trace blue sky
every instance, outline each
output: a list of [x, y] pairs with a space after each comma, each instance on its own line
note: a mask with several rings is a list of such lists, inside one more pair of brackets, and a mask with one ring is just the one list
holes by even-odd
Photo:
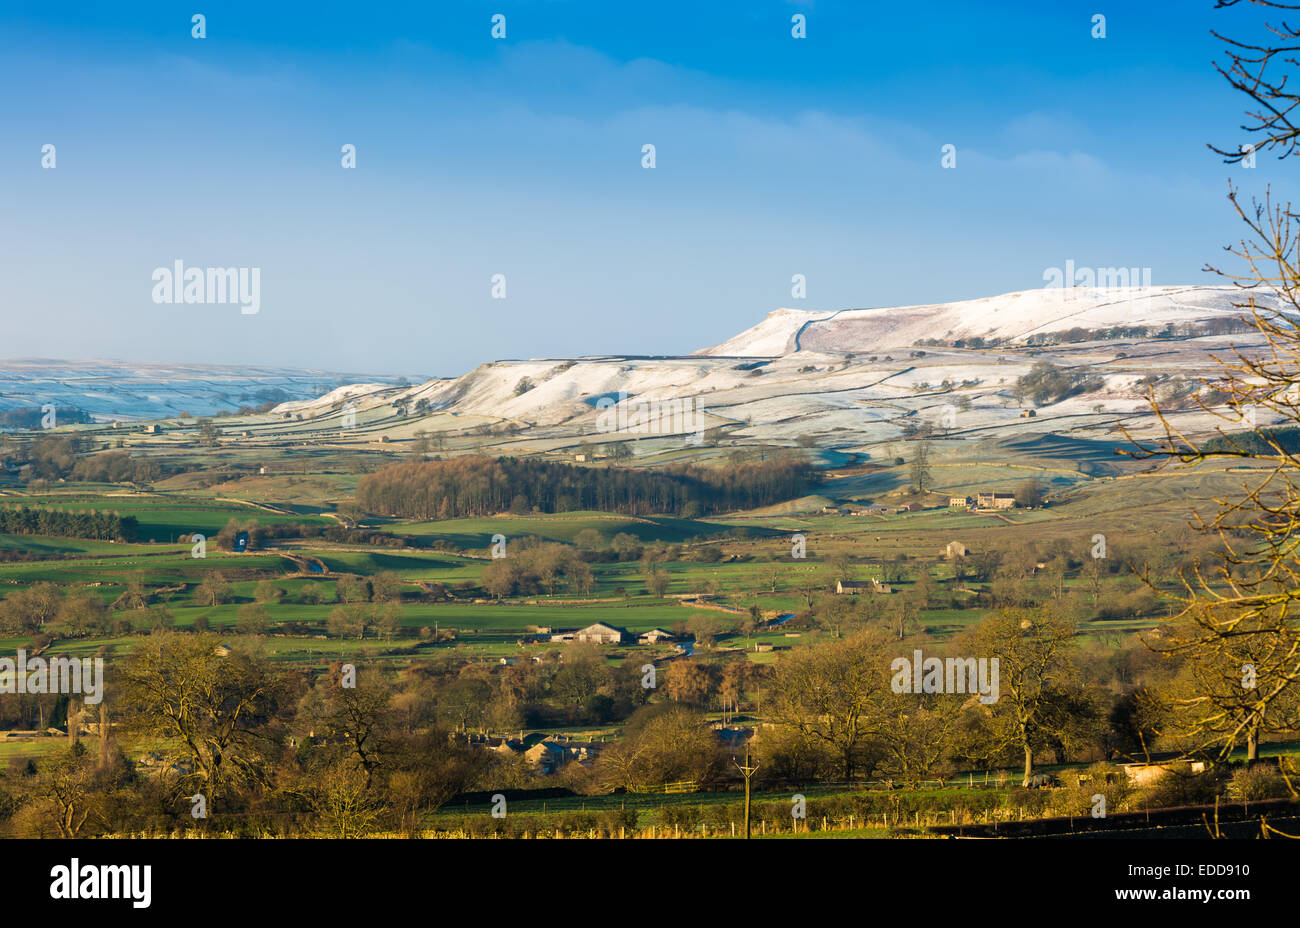
[[[1215, 11], [1210, 0], [1131, 2], [752, 2], [623, 4], [561, 0], [393, 3], [137, 2], [75, 6], [10, 0], [0, 10], [0, 269], [6, 320], [2, 357], [109, 358], [451, 375], [490, 359], [606, 353], [685, 353], [729, 337], [778, 307], [836, 309], [964, 299], [1041, 286], [1047, 266], [1150, 266], [1154, 284], [1213, 282], [1201, 269], [1241, 234], [1223, 196], [1231, 179], [1247, 193], [1291, 193], [1291, 164], [1262, 155], [1254, 171], [1222, 164], [1204, 143], [1238, 144], [1244, 103], [1210, 67], [1219, 50], [1210, 28], [1256, 37], [1262, 17], [1245, 9]], [[180, 259], [187, 265], [261, 268], [261, 312], [244, 316], [236, 306], [153, 303], [151, 273]], [[191, 13], [206, 15], [207, 38], [191, 37]], [[792, 299], [790, 277], [807, 276], [807, 299]], [[793, 14], [807, 16], [807, 39], [790, 37]], [[356, 145], [357, 168], [341, 168], [341, 145]], [[490, 37], [492, 14], [506, 15], [506, 39]], [[56, 145], [57, 168], [41, 169], [42, 145]], [[942, 145], [956, 145], [957, 168], [940, 167]], [[505, 274], [507, 299], [491, 298], [492, 275]], [[1106, 15], [1106, 39], [1091, 38], [1093, 14]], [[656, 168], [641, 168], [644, 143], [656, 145]]]

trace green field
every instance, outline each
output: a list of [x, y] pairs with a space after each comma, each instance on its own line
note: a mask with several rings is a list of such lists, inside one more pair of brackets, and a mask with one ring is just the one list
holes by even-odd
[[[934, 466], [938, 494], [1010, 489], [1033, 472], [1049, 487], [1047, 505], [995, 514], [931, 508], [863, 517], [823, 513], [732, 514], [701, 519], [585, 512], [515, 514], [425, 522], [386, 519], [352, 510], [347, 501], [360, 473], [386, 461], [381, 449], [363, 462], [318, 444], [273, 455], [225, 449], [212, 455], [224, 472], [194, 471], [169, 478], [150, 491], [71, 483], [30, 495], [13, 486], [0, 497], [8, 505], [107, 510], [138, 519], [139, 543], [21, 535], [0, 536], [0, 597], [54, 588], [63, 596], [86, 594], [112, 607], [98, 630], [76, 636], [8, 630], [0, 639], [0, 654], [47, 645], [52, 656], [125, 658], [157, 627], [189, 632], [199, 626], [275, 666], [314, 677], [335, 661], [394, 670], [403, 682], [438, 678], [445, 694], [530, 674], [535, 664], [561, 680], [565, 655], [584, 653], [549, 637], [605, 622], [633, 637], [598, 651], [596, 662], [613, 674], [651, 662], [665, 672], [685, 664], [713, 667], [716, 681], [730, 661], [748, 662], [760, 678], [787, 654], [874, 627], [886, 628], [901, 650], [942, 644], [982, 624], [1013, 596], [1040, 604], [1059, 596], [1080, 613], [1076, 643], [1084, 664], [1144, 650], [1138, 634], [1159, 626], [1170, 611], [1131, 574], [1128, 559], [1164, 558], [1167, 566], [1194, 553], [1185, 524], [1192, 508], [1240, 483], [1242, 472], [1144, 473], [1109, 465], [1085, 474], [1059, 458], [1011, 463], [951, 462]], [[679, 809], [731, 808], [738, 798], [734, 789], [669, 795], [628, 793], [517, 800], [511, 812], [527, 816], [635, 809], [642, 813], [638, 827], [668, 827]], [[562, 734], [609, 744], [624, 737], [627, 714], [586, 716], [588, 699], [541, 691], [535, 714], [474, 722], [480, 735], [528, 730], [527, 743]], [[561, 575], [549, 594], [540, 580], [505, 594], [490, 591], [493, 536], [506, 537], [506, 562], [553, 545], [585, 563], [591, 579], [581, 587]], [[902, 502], [898, 468], [829, 479], [812, 498], [848, 505]], [[230, 519], [275, 527], [302, 523], [309, 531], [265, 539], [261, 550], [221, 552], [213, 538]], [[920, 832], [919, 822], [830, 823], [831, 830], [781, 831], [800, 838], [902, 836]], [[53, 756], [66, 742], [52, 738], [0, 743], [0, 761]], [[832, 591], [837, 571], [846, 579], [883, 579], [894, 592], [841, 598]], [[956, 807], [990, 789], [925, 789], [926, 799]], [[460, 802], [439, 810], [437, 823], [485, 816], [486, 806]], [[1029, 566], [1011, 578], [995, 564], [982, 573], [981, 558], [990, 551]], [[1111, 550], [1104, 568], [1090, 576], [1088, 551], [1100, 534]], [[751, 724], [762, 724], [762, 684], [751, 683], [745, 696]], [[671, 631], [674, 642], [639, 646], [635, 636], [657, 627]], [[843, 799], [842, 787], [808, 785], [809, 801]], [[188, 534], [208, 535], [207, 557], [193, 558]], [[214, 606], [204, 584], [219, 572], [226, 584]], [[359, 611], [370, 616], [359, 634], [339, 621]], [[969, 548], [969, 557], [950, 561], [943, 551], [954, 540]], [[789, 792], [758, 790], [756, 802], [789, 801]], [[708, 837], [729, 837], [730, 820], [716, 819]], [[279, 462], [280, 473], [249, 473], [265, 459]], [[725, 718], [717, 701], [706, 707], [714, 724]], [[1057, 575], [1034, 558], [1061, 559]], [[931, 599], [917, 599], [927, 572]], [[1172, 589], [1169, 569], [1156, 580]], [[203, 454], [187, 448], [176, 459]], [[805, 556], [794, 557], [797, 535]], [[129, 606], [138, 593], [146, 606]]]

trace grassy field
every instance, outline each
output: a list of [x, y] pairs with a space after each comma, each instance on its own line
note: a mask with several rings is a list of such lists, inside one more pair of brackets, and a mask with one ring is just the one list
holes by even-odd
[[[1031, 474], [1050, 489], [1048, 505], [993, 514], [939, 508], [863, 517], [811, 513], [737, 514], [700, 519], [587, 512], [519, 514], [419, 522], [358, 516], [345, 506], [361, 471], [391, 459], [376, 449], [361, 463], [347, 451], [318, 444], [278, 449], [177, 449], [174, 460], [210, 458], [214, 466], [243, 472], [197, 471], [169, 478], [148, 491], [69, 482], [31, 495], [8, 486], [2, 504], [114, 511], [138, 519], [141, 541], [133, 544], [40, 536], [0, 536], [0, 557], [0, 571], [0, 595], [11, 596], [42, 582], [113, 604], [134, 585], [150, 590], [156, 610], [116, 610], [114, 632], [56, 640], [49, 654], [120, 657], [133, 651], [164, 610], [166, 623], [184, 631], [202, 622], [215, 634], [289, 668], [322, 670], [330, 661], [377, 662], [400, 668], [433, 661], [495, 674], [506, 660], [525, 660], [563, 650], [559, 642], [519, 643], [545, 629], [560, 633], [603, 621], [635, 635], [659, 627], [683, 635], [683, 624], [709, 615], [719, 627], [713, 647], [681, 641], [703, 658], [737, 657], [766, 666], [791, 650], [830, 640], [842, 631], [836, 621], [797, 620], [742, 634], [742, 618], [755, 605], [765, 620], [806, 611], [809, 600], [826, 596], [828, 571], [846, 559], [853, 577], [886, 579], [896, 591], [878, 601], [883, 608], [911, 597], [922, 571], [928, 571], [938, 589], [933, 603], [918, 610], [906, 632], [911, 640], [938, 643], [987, 619], [996, 578], [958, 580], [942, 548], [955, 540], [978, 552], [1064, 545], [1080, 560], [1101, 534], [1119, 556], [1179, 535], [1192, 509], [1239, 486], [1243, 474], [1231, 471], [1139, 473], [1134, 466], [1101, 462], [1089, 446], [1073, 464], [1059, 446], [1022, 449], [1023, 461], [945, 460], [933, 470], [941, 494], [1013, 489]], [[493, 535], [505, 535], [510, 552], [527, 536], [570, 545], [584, 532], [596, 532], [605, 546], [618, 534], [668, 546], [667, 559], [650, 566], [639, 559], [592, 561], [589, 592], [561, 586], [554, 595], [533, 592], [496, 599], [481, 586]], [[360, 637], [329, 631], [345, 578], [395, 575], [401, 609], [395, 633], [372, 626]], [[666, 807], [726, 805], [739, 801], [736, 792], [521, 799], [511, 812], [526, 814], [637, 808], [646, 824], [665, 822]], [[350, 526], [354, 534], [271, 539], [265, 549], [238, 554], [220, 551], [210, 540], [205, 558], [194, 558], [181, 536], [200, 531], [211, 539], [231, 518], [266, 525]], [[1136, 633], [1158, 626], [1166, 612], [1147, 602], [1109, 618], [1088, 618], [1079, 627], [1080, 646], [1098, 656], [1134, 644]], [[906, 469], [888, 468], [870, 474], [831, 478], [817, 494], [835, 502], [897, 501]], [[674, 645], [627, 645], [606, 650], [609, 663], [673, 660]], [[61, 738], [0, 744], [0, 761], [22, 760], [58, 750]], [[532, 730], [531, 737], [558, 730], [604, 739], [620, 737], [621, 725], [575, 727], [558, 722]], [[199, 583], [218, 570], [229, 583], [226, 601], [214, 606], [200, 600]], [[1101, 595], [1112, 599], [1133, 594], [1137, 582], [1119, 569], [1102, 580]], [[799, 837], [879, 837], [890, 829], [859, 824], [831, 832], [798, 832]], [[265, 634], [243, 634], [240, 621], [259, 597], [269, 625]], [[1086, 604], [1093, 592], [1081, 566], [1061, 581]], [[35, 635], [10, 634], [0, 640], [0, 654], [34, 646]], [[486, 814], [485, 805], [442, 808], [437, 818]], [[651, 593], [651, 566], [667, 575], [665, 595]], [[789, 801], [789, 793], [759, 792], [757, 802]], [[791, 557], [795, 535], [803, 536], [807, 557]], [[835, 789], [809, 789], [808, 799], [836, 796]], [[1043, 578], [1030, 578], [1030, 588], [1042, 592]], [[245, 472], [267, 463], [273, 473]]]
[[726, 532], [730, 526], [717, 522], [661, 517], [628, 517], [604, 513], [579, 511], [570, 513], [449, 520], [430, 522], [397, 522], [385, 526], [386, 530], [394, 533], [432, 539], [439, 538], [465, 548], [487, 548], [496, 533], [512, 538], [535, 536], [546, 540], [572, 543], [580, 532], [590, 529], [609, 537], [623, 532], [643, 541], [683, 542]]
[[[273, 626], [286, 621], [322, 627], [334, 604], [338, 575], [396, 574], [405, 584], [404, 629], [435, 626], [460, 630], [458, 645], [498, 655], [503, 641], [538, 626], [574, 628], [600, 620], [637, 632], [686, 620], [695, 610], [673, 599], [709, 590], [716, 602], [737, 612], [713, 614], [734, 623], [738, 612], [756, 604], [767, 615], [800, 611], [807, 600], [798, 590], [839, 555], [860, 562], [859, 576], [881, 576], [881, 563], [907, 558], [896, 571], [895, 587], [907, 591], [922, 566], [940, 583], [952, 584], [952, 565], [940, 556], [941, 546], [958, 539], [972, 549], [1063, 538], [1082, 551], [1099, 532], [1116, 541], [1148, 535], [1152, 524], [1175, 524], [1187, 512], [1169, 502], [1221, 492], [1242, 480], [1239, 473], [1182, 474], [1171, 472], [1074, 481], [1073, 488], [1045, 508], [996, 516], [943, 509], [869, 517], [801, 515], [693, 520], [666, 517], [638, 518], [592, 512], [380, 524], [379, 530], [480, 553], [479, 557], [418, 548], [391, 550], [344, 544], [275, 542], [272, 550], [232, 555], [210, 546], [206, 559], [195, 559], [177, 536], [198, 530], [212, 535], [232, 517], [272, 524], [294, 521], [316, 524], [333, 521], [300, 499], [280, 500], [275, 513], [244, 503], [203, 498], [204, 491], [146, 493], [81, 484], [34, 496], [8, 495], [8, 503], [108, 510], [134, 515], [154, 543], [125, 544], [39, 536], [0, 536], [0, 549], [43, 560], [0, 563], [0, 589], [11, 592], [42, 580], [93, 593], [111, 602], [134, 581], [154, 587], [181, 587], [164, 597], [178, 627], [189, 627], [200, 614], [214, 627], [233, 635], [240, 607], [253, 600], [257, 582], [270, 578], [284, 595], [265, 605]], [[624, 532], [644, 542], [684, 544], [682, 558], [657, 565], [668, 575], [667, 599], [655, 600], [647, 590], [645, 566], [636, 561], [592, 564], [594, 586], [586, 596], [567, 591], [499, 603], [474, 590], [488, 561], [480, 555], [497, 533], [515, 541], [527, 536], [568, 543], [588, 529], [607, 539]], [[917, 615], [917, 624], [934, 635], [948, 635], [980, 621], [982, 610], [940, 604]], [[1161, 615], [1135, 615], [1086, 625], [1082, 633], [1100, 640], [1153, 626]], [[214, 607], [199, 604], [194, 589], [207, 572], [219, 569], [231, 582], [231, 601]], [[450, 603], [419, 602], [424, 583], [471, 590]], [[706, 539], [723, 548], [722, 562], [691, 561], [692, 544]], [[282, 554], [318, 559], [327, 572], [305, 577], [297, 564]], [[791, 535], [805, 536], [808, 557], [802, 561], [789, 559]], [[949, 467], [978, 477], [973, 487], [1005, 467]], [[315, 584], [327, 600], [317, 606], [299, 601], [307, 584]], [[804, 643], [829, 633], [826, 629], [801, 629]], [[758, 637], [773, 644], [786, 641], [785, 632]], [[300, 649], [312, 655], [327, 649], [310, 642]], [[1070, 577], [1066, 588], [1081, 589], [1082, 579]], [[383, 643], [367, 637], [367, 646], [383, 648]]]
[[45, 506], [70, 510], [91, 509], [114, 512], [137, 518], [139, 539], [150, 542], [174, 542], [180, 534], [199, 533], [212, 538], [232, 518], [242, 521], [255, 520], [264, 526], [298, 522], [315, 525], [330, 524], [330, 520], [314, 512], [274, 512], [246, 503], [214, 500], [208, 501], [191, 496], [167, 495], [139, 493], [125, 494], [119, 491], [112, 494], [65, 493], [34, 496], [20, 500], [26, 506]]

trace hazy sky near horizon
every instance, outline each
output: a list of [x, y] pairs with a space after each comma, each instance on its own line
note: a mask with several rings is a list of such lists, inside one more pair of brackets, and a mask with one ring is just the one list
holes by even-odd
[[[1154, 284], [1219, 283], [1201, 269], [1242, 233], [1224, 197], [1230, 180], [1246, 194], [1291, 194], [1294, 164], [1261, 154], [1254, 170], [1226, 165], [1204, 145], [1250, 141], [1238, 129], [1245, 103], [1211, 67], [1222, 54], [1209, 29], [1258, 38], [1262, 16], [1245, 8], [1214, 11], [1212, 0], [1109, 3], [941, 0], [903, 5], [839, 1], [621, 4], [580, 0], [391, 3], [137, 2], [88, 7], [10, 0], [0, 10], [0, 269], [6, 321], [0, 357], [101, 358], [454, 375], [490, 359], [611, 353], [683, 354], [730, 337], [776, 308], [839, 309], [966, 299], [1043, 286], [1046, 267], [1149, 267]], [[247, 316], [235, 305], [154, 303], [153, 271], [179, 260], [187, 266], [260, 268], [260, 312]], [[806, 275], [807, 298], [791, 297], [791, 275]], [[206, 16], [206, 39], [192, 38], [192, 12]], [[791, 38], [793, 14], [806, 15], [807, 38]], [[956, 168], [941, 168], [941, 146], [956, 145]], [[1092, 15], [1106, 15], [1106, 38], [1092, 39]], [[506, 38], [490, 37], [494, 13], [506, 16]], [[506, 299], [492, 299], [492, 275], [505, 275]], [[356, 146], [356, 168], [341, 167], [343, 145]], [[641, 167], [645, 143], [656, 146], [654, 170]], [[55, 145], [56, 168], [41, 168], [45, 144]]]

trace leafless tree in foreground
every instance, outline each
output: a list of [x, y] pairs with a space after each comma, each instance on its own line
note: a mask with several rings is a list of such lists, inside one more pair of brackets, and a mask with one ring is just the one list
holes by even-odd
[[[1206, 443], [1188, 438], [1150, 396], [1164, 435], [1152, 443], [1134, 442], [1134, 457], [1160, 459], [1164, 465], [1200, 466], [1226, 462], [1250, 465], [1236, 498], [1215, 498], [1218, 512], [1208, 519], [1193, 515], [1200, 529], [1218, 538], [1215, 556], [1181, 576], [1181, 592], [1171, 594], [1182, 607], [1157, 649], [1182, 655], [1186, 669], [1170, 699], [1167, 732], [1185, 751], [1224, 758], [1243, 745], [1249, 760], [1257, 759], [1261, 735], [1300, 728], [1300, 640], [1295, 623], [1300, 610], [1300, 427], [1300, 269], [1297, 265], [1298, 215], [1290, 202], [1274, 202], [1270, 191], [1245, 207], [1232, 187], [1227, 196], [1248, 234], [1225, 249], [1245, 267], [1238, 274], [1207, 266], [1241, 290], [1241, 308], [1260, 339], [1255, 347], [1233, 348], [1231, 358], [1215, 358], [1221, 369], [1216, 379], [1206, 381], [1196, 405], [1222, 421], [1218, 436]], [[1273, 37], [1258, 45], [1214, 34], [1226, 44], [1227, 62], [1214, 67], [1251, 101], [1242, 129], [1259, 141], [1230, 150], [1209, 146], [1231, 163], [1276, 147], [1283, 159], [1300, 147], [1300, 128], [1292, 121], [1300, 96], [1290, 79], [1300, 74], [1300, 30], [1284, 22], [1265, 26]], [[1300, 4], [1247, 0], [1260, 8], [1300, 11]], [[1218, 8], [1236, 7], [1242, 0], [1219, 0]]]
[[[1300, 29], [1284, 21], [1264, 25], [1273, 37], [1261, 45], [1243, 42], [1212, 31], [1213, 35], [1225, 44], [1226, 62], [1215, 62], [1214, 67], [1233, 87], [1250, 98], [1247, 120], [1240, 128], [1251, 135], [1262, 136], [1262, 141], [1223, 150], [1209, 143], [1211, 150], [1223, 156], [1226, 163], [1237, 163], [1259, 151], [1280, 149], [1279, 159], [1295, 153], [1300, 145], [1300, 128], [1295, 123], [1295, 111], [1300, 102], [1300, 87], [1288, 87], [1288, 81], [1297, 65], [1296, 53], [1300, 51]], [[1275, 10], [1300, 12], [1300, 4], [1279, 2], [1275, 0], [1246, 0], [1250, 5]], [[1244, 0], [1218, 0], [1216, 10], [1238, 6]]]

